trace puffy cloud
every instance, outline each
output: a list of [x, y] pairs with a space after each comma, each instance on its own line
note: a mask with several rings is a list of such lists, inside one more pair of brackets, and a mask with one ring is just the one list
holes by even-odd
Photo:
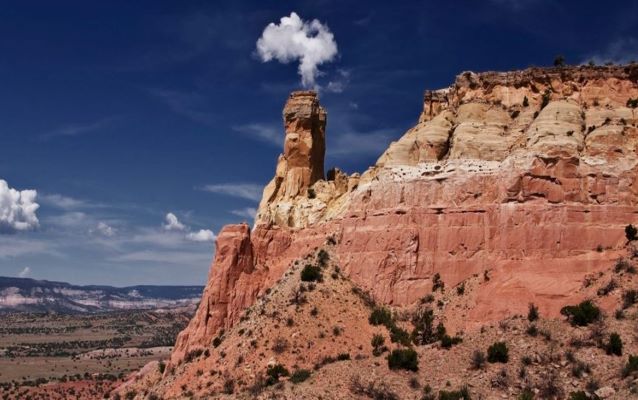
[[240, 183], [236, 184], [211, 184], [203, 186], [201, 190], [213, 193], [218, 193], [255, 201], [259, 201], [262, 195], [263, 189], [262, 185], [246, 183]]
[[190, 233], [186, 236], [188, 240], [199, 242], [211, 242], [215, 240], [215, 236], [213, 232], [210, 230], [206, 229], [202, 229], [197, 232], [194, 232]]
[[327, 26], [315, 19], [309, 22], [303, 20], [293, 11], [290, 16], [282, 17], [279, 24], [270, 23], [264, 30], [256, 45], [258, 54], [263, 62], [268, 62], [272, 60], [276, 60], [282, 63], [287, 63], [299, 60], [298, 71], [302, 78], [302, 84], [306, 87], [314, 87], [316, 78], [319, 74], [318, 66], [326, 62], [333, 60], [338, 53], [337, 45], [334, 36]]
[[182, 231], [186, 229], [186, 226], [179, 221], [177, 217], [172, 213], [170, 212], [166, 214], [165, 218], [166, 224], [164, 225], [163, 226], [165, 230], [171, 230]]
[[116, 229], [107, 224], [107, 223], [100, 221], [97, 225], [96, 229], [93, 231], [107, 237], [111, 237], [115, 236], [116, 232]]
[[36, 229], [39, 225], [39, 221], [36, 212], [40, 205], [35, 202], [38, 193], [34, 190], [27, 190], [19, 191], [9, 187], [7, 182], [0, 179], [0, 233], [12, 233]]
[[186, 231], [185, 237], [181, 234], [173, 233], [171, 234], [164, 232], [164, 234], [156, 233], [152, 233], [144, 235], [144, 239], [171, 245], [173, 245], [184, 239], [196, 242], [209, 242], [215, 240], [215, 235], [211, 230], [205, 229], [201, 229], [196, 232], [189, 232], [191, 228], [180, 222], [174, 214], [169, 212], [165, 217], [166, 223], [163, 227], [165, 231]]
[[24, 269], [17, 275], [21, 278], [25, 278], [31, 275], [31, 268], [27, 266], [28, 267], [24, 267]]

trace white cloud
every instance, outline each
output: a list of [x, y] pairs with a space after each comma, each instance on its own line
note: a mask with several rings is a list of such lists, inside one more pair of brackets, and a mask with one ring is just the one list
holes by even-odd
[[232, 209], [231, 213], [238, 216], [243, 217], [250, 219], [254, 219], [256, 215], [257, 210], [256, 209], [251, 207], [241, 209], [233, 210]]
[[46, 218], [45, 222], [49, 223], [49, 224], [67, 228], [74, 228], [81, 227], [88, 228], [89, 221], [89, 217], [84, 212], [76, 211], [65, 212], [65, 213], [53, 216]]
[[638, 60], [638, 39], [630, 37], [622, 38], [615, 41], [608, 45], [604, 51], [592, 54], [585, 58], [582, 63], [584, 64], [592, 61], [597, 64], [600, 65], [610, 62], [618, 64], [623, 64]]
[[263, 62], [268, 62], [274, 59], [282, 63], [288, 63], [292, 61], [299, 61], [298, 71], [302, 78], [302, 84], [306, 87], [314, 87], [316, 78], [320, 73], [317, 67], [326, 62], [333, 60], [338, 53], [337, 45], [333, 35], [327, 26], [315, 19], [309, 22], [303, 20], [293, 11], [290, 16], [282, 17], [279, 24], [271, 23], [266, 27], [257, 42], [257, 52]]
[[78, 136], [102, 129], [111, 124], [115, 120], [119, 118], [112, 116], [88, 123], [75, 123], [66, 125], [40, 135], [40, 140], [48, 140], [57, 137], [69, 137]]
[[117, 230], [106, 223], [101, 221], [97, 224], [97, 225], [96, 229], [94, 231], [106, 237], [112, 237], [116, 235]]
[[325, 90], [328, 92], [338, 93], [342, 93], [350, 81], [350, 71], [342, 69], [338, 69], [338, 75], [337, 79], [328, 82]]
[[186, 235], [187, 239], [192, 241], [199, 242], [210, 242], [214, 241], [216, 237], [212, 231], [207, 229], [202, 229], [195, 233], [190, 233]]
[[148, 250], [136, 251], [120, 255], [112, 258], [112, 260], [120, 262], [143, 262], [157, 264], [173, 264], [181, 266], [188, 265], [199, 266], [209, 264], [212, 256], [208, 248], [205, 252], [183, 251], [163, 251], [154, 249], [152, 250]]
[[166, 214], [165, 218], [166, 224], [162, 226], [167, 230], [171, 231], [173, 230], [178, 231], [182, 231], [186, 229], [186, 226], [179, 221], [177, 217], [172, 213], [170, 212]]
[[251, 137], [257, 138], [270, 143], [279, 147], [283, 146], [284, 138], [284, 134], [283, 130], [270, 125], [258, 123], [253, 123], [244, 125], [234, 126], [232, 129], [236, 131]]
[[24, 267], [24, 269], [17, 275], [21, 278], [25, 278], [31, 275], [31, 268], [27, 266], [28, 267]]
[[262, 185], [246, 183], [240, 183], [238, 184], [211, 184], [203, 186], [201, 190], [213, 193], [223, 194], [255, 201], [259, 201], [261, 199], [263, 192], [263, 187]]
[[19, 191], [9, 187], [6, 181], [0, 179], [0, 233], [14, 233], [20, 231], [25, 231], [34, 229], [39, 226], [39, 221], [36, 212], [40, 205], [36, 203], [37, 192], [34, 190], [27, 190]]

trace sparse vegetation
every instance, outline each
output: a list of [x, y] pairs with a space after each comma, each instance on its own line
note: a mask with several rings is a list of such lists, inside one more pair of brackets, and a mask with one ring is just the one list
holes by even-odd
[[383, 307], [376, 307], [372, 312], [369, 318], [369, 323], [376, 326], [381, 325], [388, 327], [394, 324], [393, 318], [391, 312], [387, 309]]
[[303, 382], [308, 379], [311, 375], [311, 371], [306, 369], [298, 369], [293, 372], [290, 377], [290, 381], [294, 384], [297, 384]]
[[384, 336], [380, 334], [376, 334], [372, 336], [371, 344], [373, 348], [373, 354], [374, 356], [378, 356], [382, 354], [386, 351], [388, 347], [384, 346], [385, 340]]
[[456, 287], [457, 293], [460, 296], [464, 294], [465, 292], [465, 283], [462, 283]]
[[557, 67], [561, 67], [565, 65], [565, 60], [564, 56], [560, 55], [557, 55], [554, 60], [553, 63], [553, 65]]
[[405, 349], [397, 349], [392, 351], [388, 357], [388, 367], [391, 369], [403, 369], [413, 371], [418, 371], [418, 355], [414, 349], [407, 348]]
[[265, 382], [266, 386], [270, 386], [276, 384], [279, 380], [280, 377], [284, 377], [289, 376], [289, 372], [283, 365], [279, 364], [275, 364], [268, 367], [266, 373], [267, 377]]
[[638, 303], [638, 291], [634, 289], [630, 289], [630, 290], [625, 291], [622, 296], [623, 302], [623, 309], [626, 309], [637, 303]]
[[624, 378], [625, 377], [626, 377], [633, 374], [633, 373], [638, 372], [638, 356], [631, 355], [628, 357], [628, 361], [624, 367], [622, 373]]
[[301, 272], [301, 280], [305, 282], [321, 282], [323, 278], [322, 277], [321, 269], [319, 266], [315, 266], [310, 264], [304, 266]]
[[566, 306], [561, 309], [561, 314], [567, 317], [572, 325], [585, 326], [599, 319], [601, 315], [600, 309], [590, 300], [586, 300], [575, 306]]
[[441, 346], [444, 348], [448, 349], [452, 347], [454, 345], [458, 344], [462, 342], [462, 338], [461, 338], [457, 336], [452, 337], [446, 334], [441, 339]]
[[615, 332], [610, 334], [609, 340], [605, 346], [606, 353], [609, 355], [613, 355], [622, 356], [622, 351], [623, 345], [622, 340], [619, 334]]
[[480, 350], [475, 350], [472, 355], [471, 361], [471, 365], [473, 369], [482, 369], [485, 367], [486, 363], [486, 357], [484, 352]]
[[449, 391], [443, 390], [439, 391], [439, 400], [472, 400], [467, 386], [463, 386], [461, 389], [454, 391]]
[[509, 360], [509, 353], [508, 348], [506, 343], [501, 341], [502, 342], [496, 342], [488, 348], [488, 362], [493, 363], [499, 362], [502, 363], [507, 363]]
[[276, 354], [281, 354], [285, 352], [288, 348], [289, 345], [287, 340], [281, 337], [277, 337], [274, 342], [272, 349]]
[[357, 395], [362, 395], [375, 400], [399, 400], [399, 396], [395, 393], [384, 383], [378, 383], [371, 381], [367, 384], [363, 384], [360, 377], [356, 376], [352, 380], [350, 384], [350, 391]]
[[625, 231], [626, 237], [628, 241], [633, 241], [638, 240], [638, 228], [631, 224], [630, 224], [625, 227]]
[[234, 394], [235, 382], [232, 378], [228, 378], [224, 380], [224, 382], [222, 392], [225, 394]]
[[538, 320], [539, 316], [538, 308], [532, 303], [530, 303], [529, 306], [528, 311], [528, 315], [527, 317], [530, 322], [532, 322]]
[[444, 291], [444, 283], [441, 279], [441, 277], [439, 273], [435, 273], [432, 279], [433, 283], [432, 290], [432, 292], [436, 292], [438, 290]]

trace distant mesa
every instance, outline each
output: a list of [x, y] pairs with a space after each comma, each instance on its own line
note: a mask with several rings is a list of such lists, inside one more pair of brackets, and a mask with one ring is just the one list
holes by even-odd
[[23, 278], [0, 277], [0, 312], [45, 312], [68, 313], [102, 312], [119, 310], [171, 308], [195, 305], [200, 300], [203, 287], [199, 286], [162, 286], [144, 285], [118, 288], [109, 286], [80, 286], [67, 283]]

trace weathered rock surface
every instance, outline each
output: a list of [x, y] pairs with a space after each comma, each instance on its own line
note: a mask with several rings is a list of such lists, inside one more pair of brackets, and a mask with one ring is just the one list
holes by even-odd
[[[638, 221], [638, 133], [635, 109], [626, 108], [627, 99], [638, 98], [638, 66], [535, 69], [507, 73], [461, 74], [452, 88], [426, 93], [424, 109], [418, 123], [382, 155], [376, 165], [360, 176], [349, 176], [334, 170], [323, 180], [324, 131], [326, 115], [313, 92], [292, 93], [283, 112], [286, 131], [284, 154], [279, 159], [275, 177], [265, 190], [253, 231], [244, 225], [226, 226], [217, 239], [217, 253], [198, 313], [178, 340], [172, 360], [176, 364], [191, 348], [206, 347], [221, 329], [228, 329], [238, 321], [241, 311], [282, 277], [292, 261], [332, 241], [342, 273], [381, 302], [397, 306], [410, 306], [431, 291], [433, 274], [439, 273], [448, 288], [480, 274], [490, 278], [473, 293], [468, 310], [445, 310], [450, 331], [467, 331], [511, 315], [525, 313], [530, 302], [536, 302], [544, 316], [557, 317], [562, 306], [582, 300], [590, 293], [583, 289], [584, 276], [607, 269], [625, 248], [624, 226]], [[611, 310], [612, 302], [601, 306]]]

